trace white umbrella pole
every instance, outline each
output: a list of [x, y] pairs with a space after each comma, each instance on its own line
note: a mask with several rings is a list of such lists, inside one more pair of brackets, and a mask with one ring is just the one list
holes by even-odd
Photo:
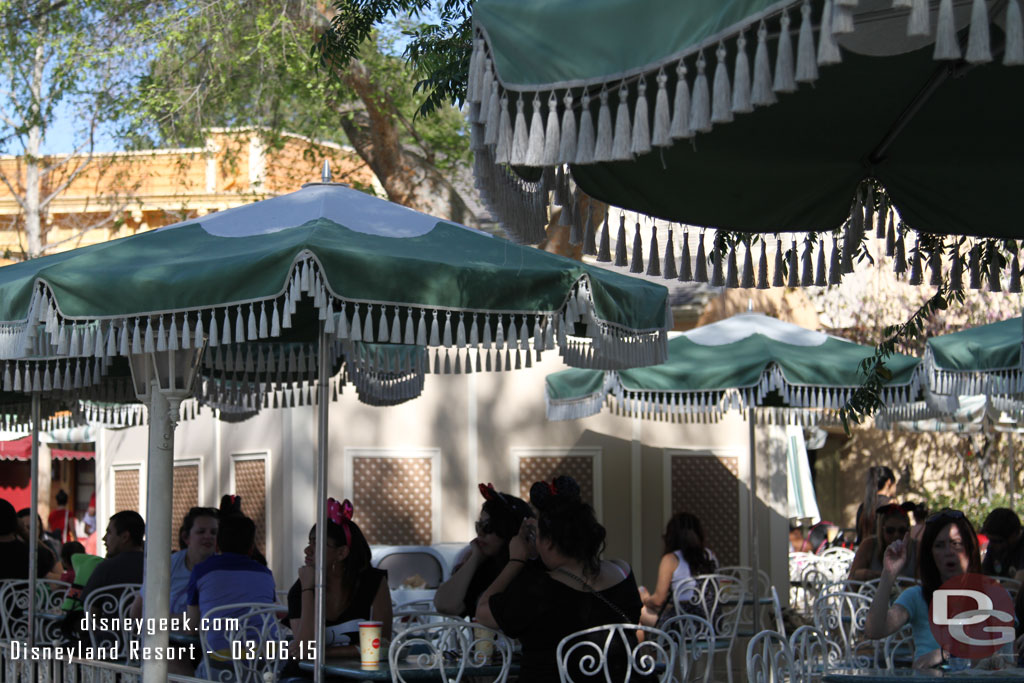
[[30, 493], [29, 556], [29, 589], [27, 642], [29, 647], [34, 646], [35, 608], [36, 585], [38, 568], [37, 564], [38, 550], [38, 522], [39, 466], [39, 424], [41, 417], [40, 392], [33, 392], [31, 396], [32, 433], [31, 450]]
[[1016, 445], [1014, 435], [1010, 433], [1009, 437], [1010, 447], [1010, 460], [1009, 465], [1010, 469], [1009, 486], [1009, 505], [1011, 509], [1016, 509], [1016, 501], [1015, 503], [1016, 493], [1017, 473], [1015, 447]]
[[[143, 604], [145, 624], [154, 624], [169, 614], [170, 566], [172, 495], [174, 438], [174, 432], [178, 419], [178, 411], [181, 399], [170, 397], [159, 389], [158, 382], [154, 380], [149, 393], [149, 451], [147, 469], [147, 504], [144, 570], [146, 582]], [[166, 683], [168, 667], [166, 658], [143, 658], [142, 669], [144, 683]], [[166, 652], [169, 640], [167, 628], [144, 629], [143, 644], [154, 652]]]
[[314, 682], [319, 683], [324, 680], [325, 648], [325, 623], [324, 619], [325, 601], [325, 560], [327, 480], [327, 442], [328, 438], [329, 378], [328, 336], [325, 331], [325, 325], [321, 321], [319, 334], [318, 353], [318, 369], [317, 444], [316, 493], [315, 502], [316, 508], [315, 517], [317, 526], [315, 556], [315, 609], [314, 613], [315, 635], [315, 663]]
[[748, 433], [749, 461], [749, 480], [748, 525], [750, 560], [751, 564], [750, 591], [753, 601], [753, 625], [756, 631], [759, 627], [759, 557], [757, 537], [755, 525], [756, 481], [756, 435], [755, 431], [756, 421], [755, 407], [749, 406], [748, 411], [749, 429]]

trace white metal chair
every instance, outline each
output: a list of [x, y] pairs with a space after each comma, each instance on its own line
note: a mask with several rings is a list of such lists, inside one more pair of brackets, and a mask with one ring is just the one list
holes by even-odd
[[833, 643], [839, 654], [836, 664], [853, 668], [876, 668], [878, 660], [878, 648], [879, 642], [866, 639], [864, 635], [864, 626], [872, 600], [863, 594], [840, 591], [832, 591], [818, 597], [814, 605], [814, 624], [829, 642], [831, 648]]
[[[141, 584], [123, 583], [104, 586], [89, 593], [84, 602], [84, 614], [91, 619], [117, 619], [120, 626], [129, 623], [129, 612], [132, 604], [141, 591]], [[129, 661], [134, 664], [139, 662], [132, 662], [128, 659], [131, 643], [140, 636], [130, 628], [122, 628], [117, 630], [98, 628], [93, 628], [93, 622], [90, 622], [89, 637], [95, 652], [99, 648], [105, 648], [109, 653], [115, 645], [119, 661]], [[96, 622], [95, 626], [100, 626], [103, 622]]]
[[885, 665], [888, 671], [894, 671], [897, 667], [897, 661], [903, 666], [912, 664], [916, 657], [916, 648], [914, 643], [912, 627], [908, 624], [901, 629], [890, 635], [883, 640], [883, 653]]
[[800, 673], [795, 664], [794, 655], [789, 643], [783, 635], [775, 631], [767, 630], [755, 635], [748, 644], [746, 652], [747, 683], [782, 683], [786, 681], [796, 683], [800, 680]]
[[808, 682], [820, 680], [833, 661], [838, 659], [839, 653], [837, 649], [830, 647], [828, 642], [822, 633], [814, 626], [806, 625], [797, 628], [789, 638], [790, 646], [799, 675], [802, 680]]
[[813, 612], [813, 605], [817, 597], [833, 589], [837, 584], [828, 568], [822, 565], [812, 564], [806, 566], [803, 571], [801, 581], [802, 591], [800, 597], [803, 598], [796, 603], [795, 608], [806, 616], [811, 616]]
[[492, 680], [496, 683], [504, 683], [508, 678], [512, 654], [512, 644], [506, 636], [495, 630], [459, 619], [450, 618], [440, 621], [410, 626], [395, 636], [387, 652], [392, 682], [403, 683], [407, 680], [436, 680], [442, 683], [458, 683], [471, 677], [475, 680]]
[[[555, 649], [560, 679], [564, 683], [573, 683], [574, 677], [585, 678], [601, 675], [605, 680], [623, 683], [638, 680], [666, 682], [672, 680], [676, 666], [677, 649], [675, 640], [667, 633], [656, 628], [631, 624], [609, 624], [578, 631], [563, 638]], [[638, 643], [635, 635], [639, 632], [644, 632], [644, 640]]]
[[706, 618], [711, 624], [715, 634], [715, 649], [726, 653], [726, 666], [729, 683], [733, 682], [732, 661], [732, 651], [739, 633], [740, 620], [748, 594], [748, 584], [734, 576], [714, 573], [693, 576], [695, 586], [686, 603], [676, 602], [676, 614], [695, 613]]
[[432, 604], [430, 609], [404, 609], [400, 611], [396, 609], [393, 613], [392, 623], [392, 633], [396, 634], [412, 627], [434, 623], [452, 621], [467, 621], [461, 617], [440, 613], [432, 609]]
[[435, 589], [449, 577], [450, 569], [444, 556], [434, 548], [427, 546], [386, 546], [373, 549], [371, 566], [388, 571], [389, 586], [392, 590], [402, 588], [407, 580], [414, 575], [420, 576], [425, 582], [425, 588]]
[[[35, 606], [36, 613], [34, 639], [36, 644], [55, 644], [61, 641], [60, 620], [55, 617], [61, 613], [61, 605], [67, 591], [70, 587], [69, 583], [55, 580], [37, 579]], [[28, 597], [30, 582], [26, 580], [0, 580], [0, 640], [25, 640], [28, 632]]]
[[[215, 627], [223, 623], [227, 628], [212, 631], [200, 629], [199, 635], [202, 653], [202, 663], [196, 674], [220, 681], [232, 681], [236, 683], [262, 683], [266, 680], [273, 680], [288, 658], [280, 653], [279, 645], [285, 641], [291, 632], [278, 621], [281, 605], [261, 603], [236, 603], [212, 608], [203, 615], [204, 624]], [[219, 634], [223, 639], [210, 639], [214, 633]]]
[[[711, 623], [704, 618], [693, 614], [674, 615], [659, 626], [671, 636], [677, 645], [677, 674], [675, 680], [681, 683], [700, 680], [706, 683], [710, 680], [713, 669], [715, 646], [715, 634]], [[704, 662], [702, 674], [698, 674], [698, 668], [702, 658]]]

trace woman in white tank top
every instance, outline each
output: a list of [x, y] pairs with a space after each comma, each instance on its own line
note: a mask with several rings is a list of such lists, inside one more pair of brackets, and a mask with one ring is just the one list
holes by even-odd
[[675, 614], [675, 603], [685, 606], [689, 605], [696, 584], [691, 577], [701, 574], [711, 573], [717, 569], [718, 563], [714, 553], [704, 545], [704, 536], [700, 520], [690, 513], [683, 512], [675, 515], [668, 522], [664, 536], [664, 554], [659, 564], [657, 586], [652, 594], [644, 587], [640, 587], [640, 594], [644, 605], [641, 615], [641, 624], [653, 626]]

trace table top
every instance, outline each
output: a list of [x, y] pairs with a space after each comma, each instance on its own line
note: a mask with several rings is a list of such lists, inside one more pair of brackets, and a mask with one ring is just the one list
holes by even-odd
[[[391, 672], [387, 658], [382, 659], [377, 670], [363, 670], [359, 658], [343, 658], [331, 657], [326, 660], [324, 670], [329, 677], [358, 681], [391, 681]], [[421, 678], [426, 679], [437, 679], [436, 669], [424, 669], [411, 663], [400, 664], [405, 679]], [[464, 676], [495, 677], [501, 672], [500, 663], [486, 666], [474, 666], [467, 664], [464, 671]], [[303, 661], [298, 665], [301, 670], [311, 672], [315, 671], [315, 663], [311, 661]], [[446, 666], [446, 671], [454, 675], [459, 667], [455, 665]], [[518, 673], [518, 665], [514, 661], [510, 668], [510, 673]]]
[[1024, 679], [1024, 668], [1012, 667], [1007, 669], [995, 670], [967, 669], [956, 671], [946, 671], [939, 669], [918, 670], [914, 669], [897, 669], [892, 671], [865, 669], [838, 669], [827, 672], [823, 677], [824, 683], [908, 683], [938, 678], [963, 683], [973, 682], [982, 683], [1021, 683]]

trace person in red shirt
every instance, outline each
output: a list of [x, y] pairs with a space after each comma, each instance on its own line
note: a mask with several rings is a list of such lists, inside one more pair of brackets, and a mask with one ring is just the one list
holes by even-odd
[[50, 512], [48, 519], [48, 526], [50, 533], [62, 543], [77, 540], [75, 534], [75, 518], [72, 512], [67, 508], [69, 497], [67, 493], [61, 488], [56, 495], [57, 507]]

